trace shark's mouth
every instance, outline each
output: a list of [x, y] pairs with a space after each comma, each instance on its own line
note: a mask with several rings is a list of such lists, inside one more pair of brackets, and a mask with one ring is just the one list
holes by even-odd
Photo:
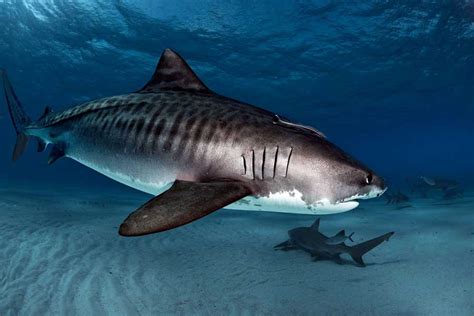
[[385, 191], [380, 189], [377, 191], [372, 190], [365, 194], [356, 195], [337, 201], [327, 198], [322, 198], [316, 201], [312, 202], [305, 201], [301, 192], [297, 190], [272, 193], [268, 196], [260, 197], [248, 197], [225, 207], [231, 209], [257, 211], [265, 211], [300, 214], [335, 214], [349, 211], [355, 208], [359, 205], [358, 199], [366, 199], [374, 197], [383, 193]]
[[321, 201], [321, 205], [324, 210], [329, 213], [335, 213], [346, 212], [354, 209], [359, 206], [359, 200], [365, 199], [369, 199], [381, 196], [388, 188], [381, 189], [375, 188], [365, 194], [358, 194], [338, 201], [334, 204], [330, 203], [326, 200]]
[[381, 189], [376, 187], [364, 194], [357, 194], [351, 197], [341, 200], [340, 202], [344, 203], [345, 202], [363, 199], [369, 199], [381, 196], [387, 189], [387, 187], [386, 187], [383, 189]]

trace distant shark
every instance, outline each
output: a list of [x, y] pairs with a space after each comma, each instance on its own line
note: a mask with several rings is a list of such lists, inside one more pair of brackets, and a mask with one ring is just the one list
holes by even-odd
[[44, 151], [48, 144], [53, 145], [48, 160], [49, 165], [62, 157], [69, 157], [117, 181], [156, 196], [128, 216], [120, 227], [119, 233], [124, 236], [138, 236], [167, 230], [189, 223], [223, 207], [235, 209], [313, 214], [334, 213], [348, 211], [358, 206], [356, 199], [367, 199], [381, 195], [385, 190], [384, 181], [372, 171], [355, 160], [331, 143], [318, 131], [312, 128], [294, 123], [271, 112], [214, 93], [200, 80], [184, 60], [172, 50], [166, 49], [159, 60], [156, 70], [150, 81], [138, 92], [95, 100], [55, 114], [49, 107], [37, 121], [32, 121], [24, 111], [7, 77], [6, 72], [2, 71], [3, 83], [10, 115], [17, 134], [17, 139], [12, 160], [18, 159], [24, 151], [29, 139], [34, 137], [38, 142], [38, 151]]
[[[315, 261], [322, 260], [331, 260], [342, 265], [343, 262], [340, 255], [346, 253], [350, 255], [356, 263], [361, 266], [365, 266], [362, 256], [385, 241], [387, 241], [395, 232], [390, 232], [365, 242], [352, 246], [347, 246], [343, 241], [349, 237], [344, 235], [344, 230], [332, 237], [328, 237], [321, 233], [319, 229], [320, 223], [319, 217], [311, 227], [300, 227], [293, 229], [288, 232], [290, 239], [282, 243], [275, 246], [274, 249], [288, 251], [286, 250], [300, 249], [310, 253]], [[340, 242], [335, 243], [336, 240]]]

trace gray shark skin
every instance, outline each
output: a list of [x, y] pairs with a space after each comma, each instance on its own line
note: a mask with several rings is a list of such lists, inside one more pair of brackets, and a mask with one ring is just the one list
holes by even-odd
[[343, 264], [343, 260], [341, 259], [340, 255], [345, 253], [349, 254], [356, 263], [361, 267], [365, 267], [366, 265], [362, 258], [364, 254], [386, 241], [394, 234], [394, 232], [390, 232], [365, 242], [352, 246], [348, 246], [343, 242], [337, 244], [333, 244], [326, 242], [332, 238], [326, 236], [319, 231], [320, 220], [319, 217], [311, 227], [301, 227], [293, 229], [288, 232], [290, 239], [274, 247], [275, 250], [289, 250], [300, 249], [310, 253], [315, 261], [322, 260], [329, 260], [334, 261], [339, 264]]
[[188, 223], [223, 207], [247, 210], [288, 212], [311, 214], [337, 213], [355, 208], [359, 203], [355, 200], [377, 197], [385, 191], [384, 181], [372, 171], [331, 143], [316, 129], [294, 123], [269, 111], [219, 95], [207, 88], [181, 57], [170, 49], [165, 49], [151, 80], [138, 92], [96, 100], [56, 113], [47, 108], [39, 120], [33, 121], [26, 115], [4, 71], [2, 75], [9, 112], [18, 136], [13, 155], [14, 161], [20, 157], [30, 139], [38, 140], [38, 151], [43, 151], [48, 144], [52, 148], [48, 160], [50, 164], [62, 157], [71, 158], [117, 181], [156, 196], [129, 216], [120, 227], [119, 234], [126, 236], [136, 236], [163, 231]]

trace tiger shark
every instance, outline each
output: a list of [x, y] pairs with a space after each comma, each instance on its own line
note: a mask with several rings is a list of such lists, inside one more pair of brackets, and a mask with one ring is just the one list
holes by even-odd
[[359, 206], [357, 200], [378, 197], [386, 189], [382, 178], [334, 145], [319, 131], [311, 127], [298, 124], [274, 113], [215, 93], [202, 82], [181, 56], [167, 48], [162, 54], [152, 78], [143, 88], [133, 93], [109, 97], [85, 103], [57, 113], [47, 107], [39, 120], [30, 120], [14, 91], [5, 71], [2, 71], [3, 84], [10, 116], [17, 134], [16, 144], [13, 153], [13, 160], [17, 160], [25, 150], [29, 139], [37, 139], [39, 152], [50, 146], [49, 165], [62, 157], [71, 158], [121, 183], [155, 196], [129, 215], [120, 226], [119, 233], [124, 236], [137, 236], [164, 231], [186, 224], [222, 208], [307, 214], [329, 214], [347, 211]]

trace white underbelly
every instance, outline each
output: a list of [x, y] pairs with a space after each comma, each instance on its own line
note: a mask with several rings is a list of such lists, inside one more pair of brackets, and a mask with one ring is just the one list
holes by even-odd
[[[353, 201], [337, 204], [331, 204], [326, 200], [322, 200], [313, 204], [309, 205], [302, 199], [302, 193], [295, 190], [290, 192], [282, 192], [270, 194], [269, 196], [261, 197], [248, 196], [226, 206], [225, 209], [229, 209], [249, 211], [271, 212], [275, 212], [299, 214], [308, 214], [312, 215], [319, 214], [332, 214], [344, 212], [351, 210], [358, 206], [359, 202]], [[144, 181], [137, 177], [131, 176], [119, 171], [110, 169], [106, 167], [97, 165], [89, 161], [85, 161], [75, 157], [71, 158], [92, 169], [118, 182], [138, 190], [155, 196], [160, 194], [169, 189], [172, 185], [176, 178], [176, 175], [171, 173], [161, 173], [158, 179], [151, 181]]]
[[355, 208], [360, 204], [356, 201], [352, 201], [336, 204], [332, 204], [326, 199], [317, 202], [313, 204], [307, 204], [302, 198], [302, 193], [295, 190], [291, 191], [281, 192], [271, 194], [265, 197], [256, 197], [252, 196], [246, 197], [225, 207], [226, 209], [244, 210], [253, 211], [276, 212], [286, 213], [315, 215], [316, 214], [332, 214], [346, 212]]
[[136, 176], [132, 176], [120, 171], [110, 169], [104, 166], [100, 166], [90, 161], [83, 160], [79, 158], [75, 157], [69, 157], [88, 167], [118, 182], [135, 189], [155, 196], [160, 194], [169, 189], [172, 185], [177, 175], [170, 173], [160, 172], [160, 177], [153, 177], [153, 180], [145, 181], [140, 177]]

